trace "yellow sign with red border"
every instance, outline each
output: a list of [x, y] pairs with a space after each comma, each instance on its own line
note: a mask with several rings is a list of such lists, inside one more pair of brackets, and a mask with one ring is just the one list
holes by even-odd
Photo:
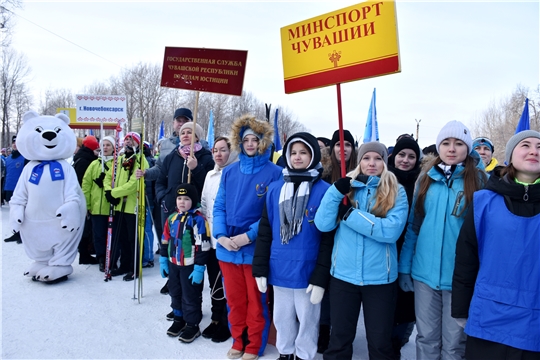
[[281, 38], [285, 88], [285, 93], [292, 93], [340, 83], [400, 72], [399, 49], [395, 1], [368, 1], [319, 16], [281, 28]]

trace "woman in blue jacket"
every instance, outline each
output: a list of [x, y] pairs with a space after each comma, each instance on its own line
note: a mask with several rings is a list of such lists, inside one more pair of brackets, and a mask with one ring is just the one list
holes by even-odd
[[300, 359], [312, 359], [316, 356], [320, 308], [320, 304], [329, 280], [330, 257], [333, 240], [331, 233], [321, 233], [313, 223], [313, 219], [323, 196], [330, 185], [321, 179], [323, 169], [320, 163], [321, 155], [317, 140], [312, 134], [300, 132], [289, 137], [284, 147], [284, 157], [286, 161], [286, 167], [283, 171], [283, 179], [270, 184], [260, 224], [253, 260], [253, 274], [261, 293], [266, 293], [268, 283], [274, 286], [274, 322], [277, 332], [276, 346], [280, 354], [280, 359], [289, 360]]
[[474, 192], [483, 187], [487, 178], [480, 159], [472, 147], [472, 140], [469, 129], [462, 123], [454, 120], [447, 123], [438, 134], [436, 144], [439, 155], [428, 165], [428, 171], [419, 177], [413, 198], [406, 234], [399, 261], [399, 284], [403, 291], [415, 291], [415, 301], [416, 325], [418, 333], [416, 344], [417, 359], [462, 359], [465, 351], [465, 336], [462, 329], [450, 315], [452, 282], [457, 237]]
[[325, 360], [336, 359], [351, 359], [353, 352], [353, 345], [361, 304], [364, 308], [364, 318], [370, 359], [394, 359], [391, 338], [397, 289], [397, 257], [396, 242], [403, 230], [407, 219], [408, 205], [406, 193], [395, 177], [387, 168], [387, 150], [383, 144], [376, 142], [362, 144], [359, 150], [359, 166], [349, 176], [338, 180], [328, 190], [322, 200], [315, 217], [315, 225], [322, 231], [331, 231], [337, 227], [332, 255], [330, 287], [331, 336], [329, 346], [323, 356]]
[[[229, 310], [228, 317], [233, 343], [227, 354], [228, 359], [255, 360], [264, 353], [268, 337], [270, 322], [266, 295], [260, 293], [252, 273], [252, 263], [259, 224], [269, 185], [280, 178], [282, 169], [270, 161], [273, 127], [267, 121], [260, 121], [249, 115], [244, 115], [233, 122], [231, 134], [231, 143], [239, 153], [239, 161], [228, 166], [223, 172], [214, 205], [213, 218], [213, 235], [217, 240], [216, 253], [223, 276], [225, 293]], [[247, 333], [247, 342], [243, 333]]]
[[514, 135], [506, 146], [506, 161], [509, 165], [504, 168], [498, 167], [493, 171], [485, 189], [475, 192], [471, 208], [466, 217], [457, 242], [455, 265], [452, 286], [452, 315], [465, 329], [467, 336], [465, 355], [467, 359], [513, 360], [540, 359], [540, 183], [540, 132], [529, 130]]

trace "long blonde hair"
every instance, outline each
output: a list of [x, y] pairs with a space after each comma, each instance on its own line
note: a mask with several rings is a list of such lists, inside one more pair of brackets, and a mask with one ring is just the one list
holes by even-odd
[[[398, 180], [392, 172], [388, 171], [387, 164], [383, 161], [384, 167], [382, 172], [379, 177], [380, 179], [375, 196], [375, 204], [370, 208], [369, 212], [378, 217], [386, 217], [387, 213], [395, 206], [399, 188]], [[360, 164], [351, 172], [346, 175], [355, 180], [358, 175], [362, 174]], [[352, 189], [348, 196], [351, 203], [354, 203], [354, 197], [356, 190]]]

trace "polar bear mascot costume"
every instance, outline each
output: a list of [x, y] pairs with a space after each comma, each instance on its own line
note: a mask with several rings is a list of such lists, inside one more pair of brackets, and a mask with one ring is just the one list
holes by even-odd
[[17, 135], [17, 148], [26, 159], [31, 160], [24, 168], [14, 191], [10, 204], [10, 223], [15, 232], [19, 230], [27, 256], [35, 261], [23, 274], [34, 280], [49, 283], [54, 283], [65, 280], [73, 271], [72, 264], [78, 254], [78, 247], [83, 231], [86, 212], [85, 198], [79, 185], [74, 169], [65, 159], [73, 155], [76, 147], [76, 137], [69, 125], [69, 118], [63, 114], [52, 116], [41, 116], [32, 110], [23, 115], [23, 125]]

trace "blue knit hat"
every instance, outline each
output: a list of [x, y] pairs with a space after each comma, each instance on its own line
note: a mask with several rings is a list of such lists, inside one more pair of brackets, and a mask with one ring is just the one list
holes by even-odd
[[489, 138], [485, 137], [478, 137], [473, 140], [473, 149], [481, 145], [485, 145], [485, 146], [489, 147], [492, 153], [494, 152], [494, 145], [492, 141]]

